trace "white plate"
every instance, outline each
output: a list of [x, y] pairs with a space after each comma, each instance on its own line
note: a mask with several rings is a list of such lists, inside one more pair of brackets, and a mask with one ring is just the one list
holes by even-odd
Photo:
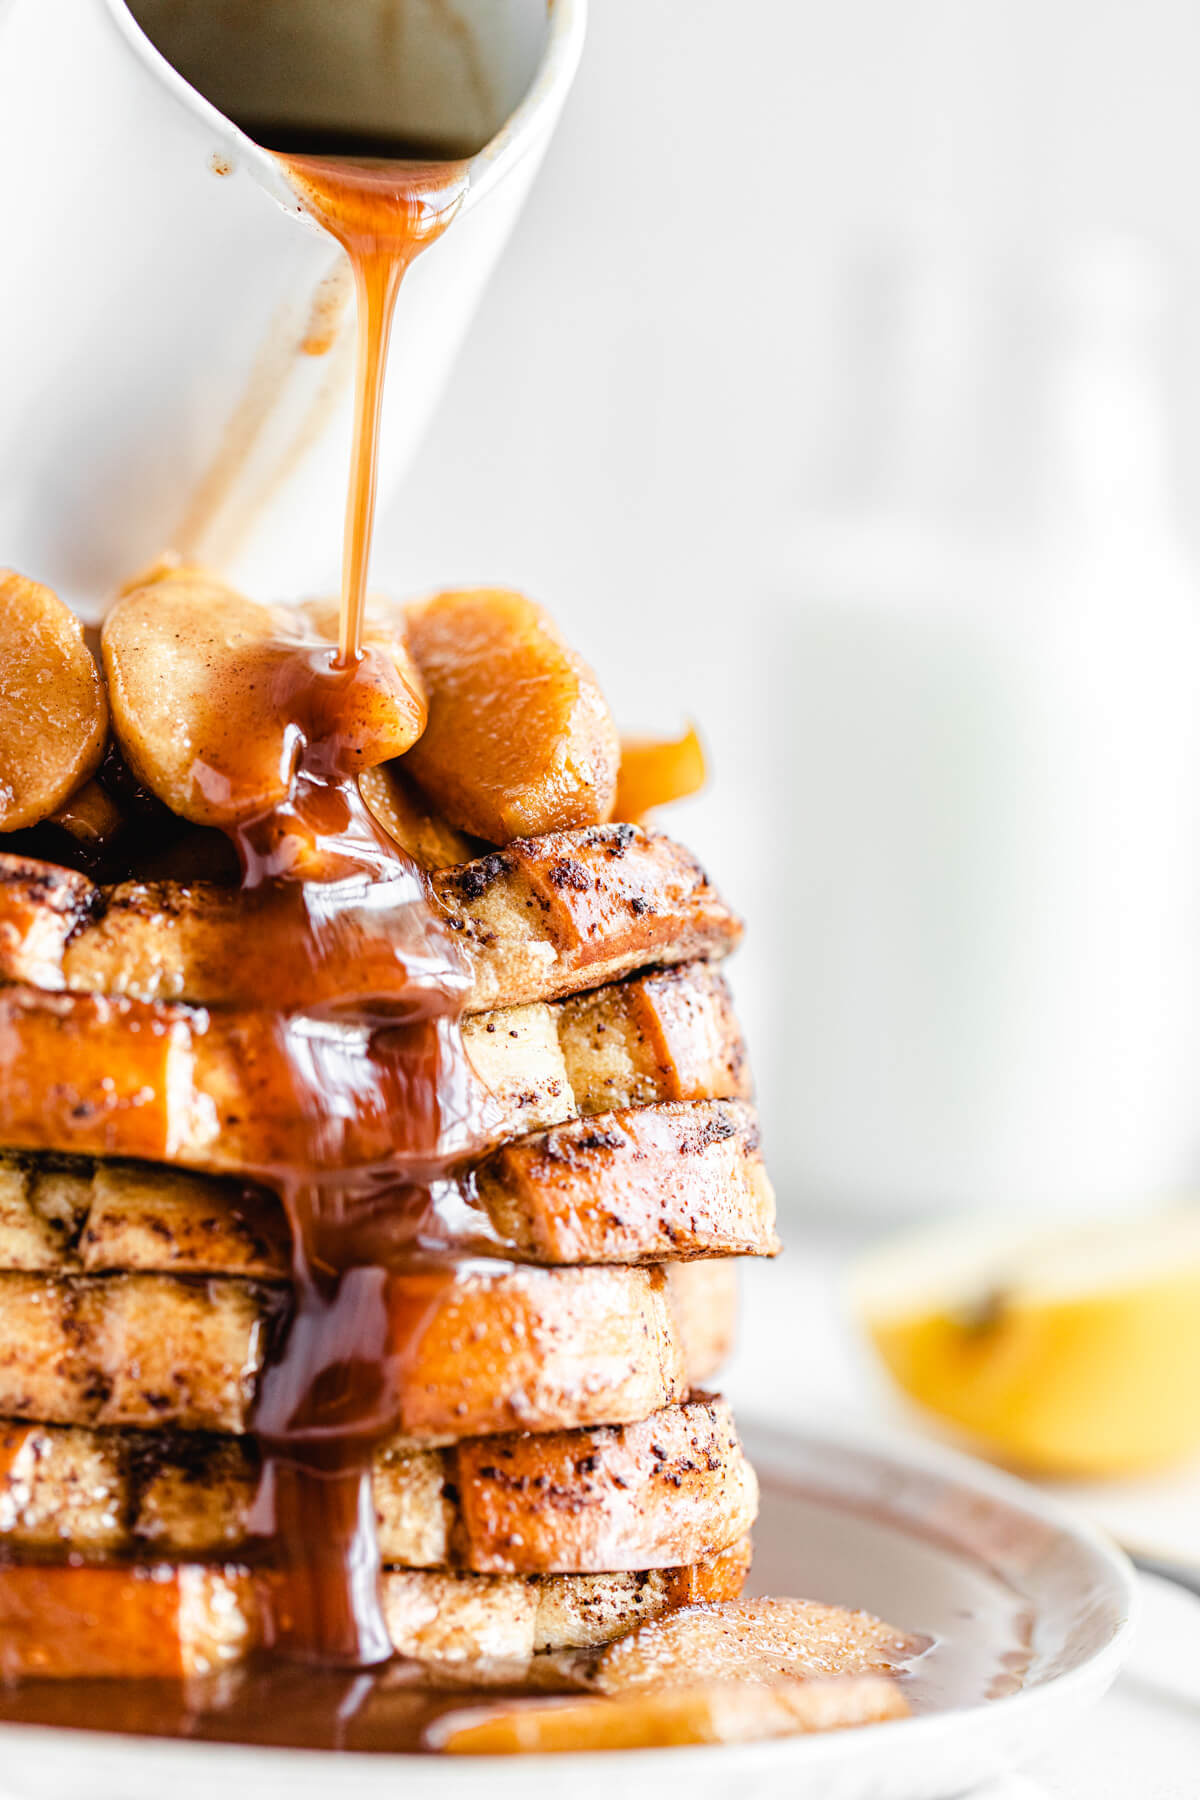
[[935, 1640], [910, 1679], [913, 1719], [859, 1730], [734, 1747], [505, 1759], [447, 1759], [319, 1753], [178, 1742], [16, 1725], [0, 1726], [0, 1792], [6, 1797], [84, 1795], [91, 1800], [208, 1800], [220, 1792], [279, 1800], [336, 1793], [338, 1800], [388, 1796], [393, 1800], [571, 1800], [623, 1791], [687, 1791], [690, 1798], [787, 1794], [789, 1800], [943, 1800], [1027, 1759], [1047, 1737], [1100, 1697], [1115, 1675], [1128, 1641], [1135, 1586], [1128, 1562], [1089, 1528], [1027, 1486], [952, 1453], [889, 1444], [870, 1447], [802, 1433], [752, 1428], [743, 1434], [764, 1486], [752, 1589], [860, 1605]]

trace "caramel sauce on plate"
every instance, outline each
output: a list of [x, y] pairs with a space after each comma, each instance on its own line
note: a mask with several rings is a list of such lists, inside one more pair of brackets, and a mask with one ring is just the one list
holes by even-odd
[[8, 1691], [0, 1684], [0, 1724], [5, 1722], [268, 1747], [394, 1754], [431, 1751], [433, 1730], [448, 1715], [478, 1707], [479, 1703], [529, 1700], [527, 1691], [500, 1685], [482, 1690], [432, 1690], [422, 1684], [421, 1671], [399, 1660], [365, 1672], [313, 1667], [265, 1656], [231, 1670], [180, 1680], [32, 1680]]

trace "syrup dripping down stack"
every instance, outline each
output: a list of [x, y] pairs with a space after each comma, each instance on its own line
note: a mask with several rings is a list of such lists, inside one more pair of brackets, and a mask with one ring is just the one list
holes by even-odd
[[[892, 1675], [925, 1646], [871, 1616], [791, 1599], [739, 1603], [758, 1493], [726, 1405], [706, 1390], [733, 1332], [732, 1258], [776, 1249], [742, 1038], [718, 967], [741, 928], [683, 847], [628, 821], [688, 786], [688, 742], [623, 758], [597, 683], [534, 606], [507, 592], [453, 593], [370, 622], [364, 614], [382, 385], [392, 307], [403, 273], [458, 212], [471, 167], [285, 158], [297, 194], [351, 256], [360, 349], [341, 607], [285, 613], [242, 598], [196, 568], [160, 567], [124, 593], [105, 623], [102, 680], [67, 608], [37, 583], [0, 572], [0, 1580], [2, 1716], [171, 1733], [256, 1737], [265, 1722], [291, 1744], [484, 1751], [736, 1740], [895, 1719], [908, 1709]], [[447, 1715], [438, 1688], [514, 1687], [484, 1717]], [[544, 1688], [589, 1696], [567, 1710], [529, 1697]], [[285, 1662], [320, 1664], [289, 1689]]]
[[[392, 1647], [432, 1679], [555, 1684], [568, 1661], [673, 1608], [741, 1592], [757, 1493], [726, 1404], [707, 1390], [732, 1336], [733, 1258], [776, 1249], [744, 1048], [720, 966], [741, 929], [685, 849], [613, 813], [617, 740], [595, 682], [535, 607], [511, 594], [454, 594], [376, 622], [354, 676], [328, 680], [327, 618], [294, 623], [187, 569], [163, 572], [120, 600], [105, 629], [106, 700], [68, 615], [46, 591], [10, 578], [4, 613], [57, 696], [58, 730], [29, 768], [0, 708], [0, 758], [12, 774], [0, 878], [0, 1385], [0, 1640], [6, 1674], [181, 1675], [225, 1667], [272, 1643], [321, 1655], [320, 1612], [297, 1600], [296, 1532], [309, 1531], [322, 1569], [325, 1486], [366, 1473], [346, 1534]], [[324, 1392], [323, 1436], [351, 1452], [313, 1467], [289, 1369], [318, 1387], [373, 1361], [371, 1394], [340, 1439]], [[328, 1326], [351, 1279], [369, 1278], [350, 1325], [386, 1342], [339, 1340], [335, 1363], [306, 1361], [297, 1319], [312, 1302]], [[413, 1139], [414, 1044], [435, 1073], [435, 1143]], [[281, 1520], [279, 1474], [298, 1460], [311, 1480]]]

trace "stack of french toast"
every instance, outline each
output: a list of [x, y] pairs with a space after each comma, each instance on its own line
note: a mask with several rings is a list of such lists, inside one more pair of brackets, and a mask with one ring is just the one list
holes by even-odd
[[[374, 632], [377, 672], [359, 712], [357, 785], [380, 828], [415, 861], [462, 970], [461, 1042], [487, 1130], [455, 1166], [438, 1216], [453, 1223], [453, 1263], [391, 1275], [422, 1310], [390, 1432], [377, 1443], [371, 1477], [385, 1625], [395, 1652], [443, 1681], [660, 1696], [654, 1729], [671, 1741], [863, 1722], [904, 1711], [892, 1672], [915, 1646], [880, 1622], [803, 1602], [741, 1602], [758, 1491], [727, 1403], [710, 1389], [735, 1330], [736, 1259], [778, 1249], [745, 1048], [721, 965], [742, 929], [690, 854], [670, 838], [621, 818], [679, 793], [681, 746], [621, 750], [593, 679], [540, 612], [518, 596], [475, 591], [439, 596]], [[363, 986], [355, 970], [279, 958], [262, 932], [264, 888], [247, 889], [228, 846], [246, 791], [286, 808], [298, 753], [275, 713], [256, 714], [280, 620], [193, 571], [165, 568], [133, 588], [108, 615], [99, 660], [65, 606], [29, 580], [0, 576], [0, 830], [0, 1671], [7, 1676], [188, 1677], [242, 1663], [264, 1644], [261, 1556], [246, 1556], [261, 1473], [256, 1421], [262, 1381], [290, 1331], [295, 1263], [287, 1211], [263, 1171], [290, 1161], [294, 1126], [268, 1068], [277, 1018], [322, 1023], [331, 991]], [[459, 1748], [556, 1747], [520, 1717]], [[733, 1708], [711, 1690], [742, 1678], [756, 1693]]]

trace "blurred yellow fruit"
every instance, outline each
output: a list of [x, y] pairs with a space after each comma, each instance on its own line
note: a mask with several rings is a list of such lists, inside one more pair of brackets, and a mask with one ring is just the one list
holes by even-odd
[[1045, 1475], [1116, 1476], [1170, 1464], [1200, 1450], [1200, 1209], [1086, 1226], [1049, 1229], [956, 1225], [926, 1229], [884, 1246], [865, 1260], [854, 1277], [853, 1308], [895, 1381], [912, 1399], [969, 1434], [977, 1446], [998, 1459]]

